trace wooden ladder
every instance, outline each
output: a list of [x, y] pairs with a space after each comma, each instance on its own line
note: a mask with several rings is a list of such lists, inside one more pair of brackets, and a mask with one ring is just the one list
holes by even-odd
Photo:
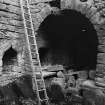
[[25, 35], [26, 37], [27, 45], [29, 52], [30, 62], [31, 60], [31, 65], [33, 73], [32, 79], [33, 87], [33, 91], [36, 92], [38, 100], [38, 105], [49, 105], [48, 98], [45, 85], [44, 80], [42, 73], [42, 69], [39, 56], [38, 49], [36, 41], [36, 38], [33, 25], [32, 19], [31, 15], [30, 8], [29, 0], [20, 0], [20, 3], [22, 15], [24, 24]]

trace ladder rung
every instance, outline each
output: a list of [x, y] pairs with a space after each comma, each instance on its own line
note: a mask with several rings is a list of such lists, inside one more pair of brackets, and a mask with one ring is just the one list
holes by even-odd
[[[35, 79], [41, 79], [42, 82], [43, 80], [42, 76], [41, 78], [42, 74], [41, 72], [38, 68], [36, 69], [35, 70], [36, 74], [35, 72], [37, 78]], [[37, 81], [40, 82], [40, 81], [41, 80]], [[39, 70], [39, 71], [38, 72], [38, 70]], [[38, 76], [39, 76], [39, 77], [38, 78]]]
[[36, 46], [38, 45], [30, 43], [31, 48], [35, 48], [36, 50]]
[[32, 54], [36, 54], [38, 57], [38, 52], [36, 50], [32, 51], [30, 48]]
[[[31, 36], [35, 38], [36, 37], [32, 35], [28, 35], [28, 37], [32, 37]], [[29, 27], [28, 29], [30, 29]]]
[[39, 90], [37, 90], [41, 92], [42, 91], [46, 91], [46, 89], [44, 88]]
[[28, 20], [25, 20], [26, 26], [26, 28], [31, 29], [32, 29], [31, 24], [32, 23]]
[[35, 53], [31, 53], [32, 57], [32, 59], [37, 59], [37, 54]]
[[24, 13], [28, 14], [29, 12], [29, 8], [25, 6], [23, 6]]
[[31, 46], [36, 46], [38, 45], [34, 44], [30, 43]]
[[32, 44], [30, 44], [31, 52], [37, 53], [36, 52], [36, 45]]
[[35, 73], [38, 74], [42, 75], [42, 71], [40, 67], [39, 68], [39, 64], [38, 67], [36, 64], [35, 68], [37, 72]]
[[42, 82], [42, 75], [40, 74], [36, 74], [36, 80], [38, 83], [41, 79]]
[[39, 83], [41, 84], [37, 84], [38, 90], [38, 92], [42, 92], [46, 90], [45, 89], [44, 83]]
[[24, 16], [25, 20], [30, 20], [30, 15], [28, 13], [24, 13]]
[[29, 40], [30, 43], [35, 44], [35, 40], [33, 36], [28, 36]]
[[29, 7], [25, 5], [23, 5], [24, 10], [25, 9], [29, 9]]
[[33, 30], [29, 28], [26, 27], [28, 36], [33, 36]]
[[27, 20], [25, 19], [26, 22], [30, 22], [30, 20]]
[[[32, 28], [26, 27], [24, 28], [26, 28], [28, 32], [28, 36], [32, 36], [33, 36], [32, 32]], [[31, 34], [32, 35], [30, 35], [30, 34]]]
[[40, 101], [48, 101], [48, 99], [40, 99]]
[[34, 38], [36, 37], [32, 36], [29, 35], [28, 38], [30, 38], [32, 41], [32, 39], [35, 40]]
[[26, 15], [30, 17], [29, 13], [25, 13], [24, 11], [24, 15]]
[[40, 79], [36, 79], [37, 82], [43, 81], [41, 77]]
[[38, 61], [33, 61], [33, 65], [35, 66], [40, 64], [39, 63]]
[[[36, 49], [35, 48], [31, 49], [33, 48], [30, 49], [32, 53], [32, 56], [37, 56], [39, 54], [36, 53]], [[33, 52], [37, 54], [36, 55], [34, 54], [33, 53]]]
[[[38, 59], [38, 55], [35, 48], [32, 46], [30, 46], [30, 50], [31, 50], [33, 58], [35, 56], [37, 56]], [[37, 55], [34, 54], [35, 52], [36, 54]]]

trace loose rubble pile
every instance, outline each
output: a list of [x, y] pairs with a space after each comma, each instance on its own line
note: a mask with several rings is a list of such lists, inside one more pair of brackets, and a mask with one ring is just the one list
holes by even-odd
[[51, 102], [52, 103], [59, 105], [73, 105], [77, 104], [78, 105], [104, 105], [105, 103], [105, 80], [101, 78], [95, 78], [94, 80], [95, 74], [95, 72], [94, 71], [90, 71], [89, 76], [89, 80], [88, 77], [88, 73], [83, 71], [75, 72], [74, 73], [71, 69], [70, 71], [65, 73], [63, 69], [63, 71], [59, 71], [58, 69], [57, 76], [55, 77], [53, 77], [49, 86], [48, 88], [47, 86], [48, 91], [48, 95]]

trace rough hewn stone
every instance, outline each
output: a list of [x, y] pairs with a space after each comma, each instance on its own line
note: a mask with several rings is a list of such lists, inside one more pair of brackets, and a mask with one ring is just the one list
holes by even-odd
[[6, 4], [11, 4], [12, 5], [19, 6], [19, 0], [1, 0], [0, 2], [2, 2]]
[[101, 52], [105, 52], [105, 44], [100, 45], [98, 47], [98, 51]]
[[20, 15], [14, 14], [9, 12], [1, 11], [0, 12], [1, 16], [4, 17], [2, 16], [13, 19], [22, 20], [22, 16]]
[[14, 5], [7, 5], [6, 8], [7, 11], [12, 12], [16, 14], [20, 14], [21, 16], [21, 11], [20, 7], [12, 6]]
[[105, 65], [103, 64], [97, 64], [96, 71], [98, 72], [97, 75], [100, 75], [100, 73], [102, 77], [105, 73]]
[[90, 19], [92, 20], [94, 24], [101, 24], [105, 22], [105, 19], [101, 17], [99, 12], [98, 12]]
[[105, 37], [99, 36], [98, 39], [100, 45], [101, 43], [101, 45], [105, 44]]
[[1, 16], [0, 19], [0, 23], [2, 23], [12, 25], [23, 27], [23, 22], [18, 20], [5, 17]]
[[51, 7], [49, 6], [47, 6], [43, 8], [39, 13], [41, 16], [43, 20], [51, 13]]
[[1, 30], [6, 30], [11, 32], [24, 33], [24, 29], [17, 27], [11, 26], [13, 25], [3, 24], [1, 22], [0, 27]]
[[104, 64], [105, 64], [105, 53], [98, 53], [97, 56], [97, 63], [101, 64], [99, 63]]

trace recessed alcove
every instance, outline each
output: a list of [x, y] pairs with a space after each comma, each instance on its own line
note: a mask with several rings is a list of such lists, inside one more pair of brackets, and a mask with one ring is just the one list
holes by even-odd
[[39, 52], [42, 65], [50, 64], [53, 65], [57, 64], [65, 66], [69, 68], [72, 68], [80, 70], [85, 69], [96, 69], [97, 59], [97, 53], [98, 39], [96, 30], [95, 30], [93, 25], [89, 19], [79, 12], [72, 10], [64, 9], [66, 10], [61, 10], [59, 14], [51, 14], [45, 18], [43, 22], [40, 25], [38, 31], [39, 37], [41, 37], [45, 43], [47, 43], [46, 45], [40, 48], [39, 47]]
[[[2, 59], [3, 65], [3, 71], [9, 71], [7, 69], [13, 69], [11, 67], [18, 64], [17, 57], [17, 51], [12, 48], [12, 46], [7, 50], [6, 50], [4, 54]], [[11, 68], [9, 68], [9, 67], [10, 67]], [[12, 70], [10, 70], [10, 71], [11, 71]]]

